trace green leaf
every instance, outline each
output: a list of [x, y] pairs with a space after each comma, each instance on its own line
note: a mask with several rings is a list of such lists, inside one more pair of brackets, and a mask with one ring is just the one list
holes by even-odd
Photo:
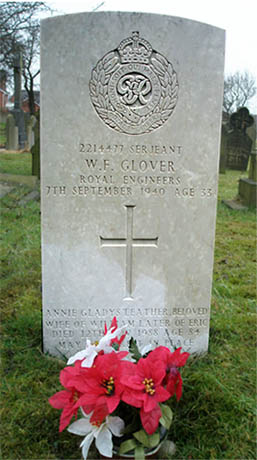
[[142, 429], [140, 431], [133, 433], [133, 435], [143, 446], [148, 447], [149, 447], [149, 437], [146, 432]]
[[158, 445], [160, 441], [160, 436], [159, 432], [154, 433], [153, 435], [149, 436], [149, 445], [150, 443], [149, 447], [154, 447]]
[[139, 431], [133, 434], [133, 435], [143, 446], [151, 448], [151, 447], [155, 447], [160, 441], [160, 436], [158, 432], [153, 434], [154, 435], [148, 435], [143, 429]]
[[135, 339], [131, 338], [129, 342], [129, 350], [133, 359], [137, 362], [139, 361], [139, 360], [142, 356], [138, 348], [137, 343]]
[[169, 429], [172, 421], [173, 415], [173, 413], [169, 406], [162, 404], [160, 404], [161, 409], [162, 413], [162, 416], [159, 421], [167, 430]]
[[144, 450], [143, 446], [137, 446], [135, 449], [135, 460], [145, 460]]
[[136, 443], [135, 439], [130, 439], [121, 443], [119, 450], [119, 454], [123, 454], [132, 450], [137, 446], [137, 441]]

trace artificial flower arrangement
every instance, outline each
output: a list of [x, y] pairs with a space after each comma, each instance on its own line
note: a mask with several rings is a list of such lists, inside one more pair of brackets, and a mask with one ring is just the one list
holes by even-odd
[[[60, 373], [60, 381], [65, 389], [52, 396], [49, 401], [54, 408], [62, 410], [60, 421], [59, 432], [63, 431], [70, 423], [74, 415], [77, 420], [68, 427], [68, 431], [84, 437], [81, 445], [83, 457], [86, 460], [91, 443], [95, 440], [95, 445], [102, 456], [112, 458], [115, 451], [113, 446], [117, 443], [116, 453], [120, 455], [129, 453], [137, 459], [144, 459], [147, 451], [159, 445], [164, 433], [169, 429], [172, 419], [172, 411], [166, 403], [175, 394], [178, 401], [182, 394], [182, 379], [178, 368], [185, 365], [189, 355], [179, 348], [172, 352], [166, 347], [160, 346], [151, 351], [147, 346], [140, 352], [134, 339], [130, 338], [129, 351], [120, 351], [120, 347], [126, 336], [127, 332], [123, 332], [125, 328], [118, 328], [117, 321], [114, 316], [109, 330], [105, 327], [105, 334], [98, 343], [92, 344], [88, 339], [85, 350], [80, 351], [68, 360], [67, 365]], [[78, 418], [78, 411], [82, 417]]]

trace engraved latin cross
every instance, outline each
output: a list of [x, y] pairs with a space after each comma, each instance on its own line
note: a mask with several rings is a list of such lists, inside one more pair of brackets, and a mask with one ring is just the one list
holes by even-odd
[[158, 237], [154, 238], [133, 238], [133, 210], [135, 207], [135, 205], [125, 205], [127, 213], [126, 218], [126, 238], [104, 238], [100, 236], [101, 247], [125, 247], [126, 249], [125, 267], [126, 271], [126, 291], [125, 300], [132, 300], [132, 277], [133, 255], [133, 248], [138, 247], [158, 247]]

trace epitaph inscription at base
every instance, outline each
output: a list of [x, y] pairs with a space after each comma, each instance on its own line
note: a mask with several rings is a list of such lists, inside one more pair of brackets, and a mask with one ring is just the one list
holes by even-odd
[[116, 315], [119, 325], [125, 325], [141, 346], [149, 343], [166, 345], [173, 349], [180, 346], [186, 351], [200, 353], [208, 350], [210, 307], [214, 245], [224, 57], [224, 31], [198, 22], [166, 16], [136, 13], [82, 13], [73, 15], [46, 19], [42, 22], [41, 73], [42, 112], [41, 123], [43, 319], [44, 351], [57, 356], [69, 356], [84, 348], [87, 338], [95, 342], [103, 333], [104, 325]]

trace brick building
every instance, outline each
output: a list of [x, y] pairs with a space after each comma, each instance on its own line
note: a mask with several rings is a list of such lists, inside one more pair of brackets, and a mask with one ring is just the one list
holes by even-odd
[[0, 110], [3, 111], [7, 111], [6, 104], [7, 106], [8, 98], [8, 94], [6, 90], [6, 75], [4, 71], [0, 71]]
[[[28, 95], [26, 90], [22, 90], [21, 93], [21, 106], [22, 110], [26, 113], [29, 113], [30, 111], [29, 106], [29, 102]], [[34, 91], [34, 96], [35, 112], [39, 112], [38, 111], [40, 108], [40, 91]], [[11, 102], [14, 103], [14, 94], [11, 98]]]

